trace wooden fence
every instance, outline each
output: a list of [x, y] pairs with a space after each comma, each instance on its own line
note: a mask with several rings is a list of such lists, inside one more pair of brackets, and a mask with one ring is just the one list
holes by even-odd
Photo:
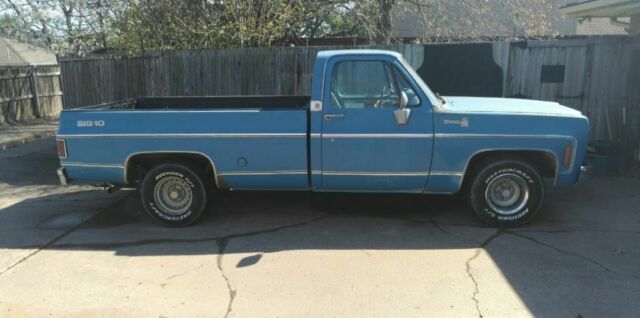
[[47, 119], [53, 119], [57, 118], [59, 113], [62, 109], [62, 91], [60, 85], [60, 68], [56, 65], [49, 65], [47, 66], [16, 66], [8, 67], [4, 66], [0, 67], [0, 124], [12, 123], [44, 118]]
[[[555, 41], [529, 41], [524, 45], [512, 45], [510, 50], [505, 91], [504, 96], [523, 96], [536, 99], [555, 101], [581, 111], [589, 117], [591, 126], [591, 140], [598, 140], [619, 142], [633, 147], [637, 157], [640, 138], [640, 37], [625, 37], [608, 37]], [[560, 67], [564, 69], [562, 78], [543, 80], [545, 68]]]
[[[191, 51], [168, 51], [130, 59], [76, 59], [60, 61], [65, 97], [65, 108], [71, 108], [142, 96], [234, 95], [309, 95], [311, 87], [311, 73], [316, 54], [330, 47], [302, 47], [298, 48], [231, 49]], [[389, 47], [380, 47], [402, 52], [407, 60], [418, 65], [422, 63], [422, 50], [420, 46], [401, 45]]]
[[[640, 37], [611, 36], [576, 39], [462, 44], [400, 45], [381, 47], [366, 47], [388, 49], [400, 52], [418, 72], [430, 86], [444, 95], [481, 94], [491, 88], [492, 96], [519, 97], [555, 101], [582, 111], [591, 119], [591, 140], [620, 141], [638, 156], [640, 135]], [[284, 48], [266, 48], [160, 52], [136, 58], [120, 59], [73, 59], [60, 61], [66, 108], [71, 108], [142, 96], [224, 95], [308, 95], [310, 91], [312, 67], [317, 52], [334, 47], [290, 47]]]

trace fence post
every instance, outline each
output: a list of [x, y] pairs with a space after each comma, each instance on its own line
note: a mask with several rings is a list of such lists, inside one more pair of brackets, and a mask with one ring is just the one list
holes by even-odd
[[60, 97], [62, 106], [62, 110], [64, 110], [66, 109], [65, 98], [65, 92], [62, 76], [62, 65], [60, 62], [59, 58], [57, 58], [57, 64], [59, 75], [56, 77], [58, 77], [58, 81], [61, 94]]
[[30, 86], [30, 88], [32, 96], [32, 107], [34, 114], [35, 118], [40, 118], [40, 106], [39, 99], [36, 82], [36, 74], [37, 74], [35, 66], [30, 66], [28, 70], [28, 74]]

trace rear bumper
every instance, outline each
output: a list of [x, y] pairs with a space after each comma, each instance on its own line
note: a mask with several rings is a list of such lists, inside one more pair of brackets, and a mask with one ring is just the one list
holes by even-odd
[[60, 185], [64, 186], [68, 185], [69, 181], [69, 178], [66, 172], [65, 168], [61, 168], [63, 167], [57, 169], [57, 174], [59, 178]]
[[593, 176], [593, 170], [594, 172], [593, 166], [589, 165], [582, 165], [580, 168], [579, 178], [578, 179], [578, 183], [582, 183], [586, 182], [592, 178]]

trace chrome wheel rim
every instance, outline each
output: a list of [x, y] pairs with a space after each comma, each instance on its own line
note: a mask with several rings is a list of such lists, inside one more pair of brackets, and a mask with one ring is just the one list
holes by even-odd
[[524, 178], [515, 174], [502, 174], [493, 179], [488, 185], [485, 192], [485, 199], [490, 208], [497, 213], [504, 215], [512, 215], [518, 212], [527, 204], [529, 197], [529, 186]]
[[171, 215], [180, 215], [188, 211], [191, 206], [193, 199], [193, 194], [191, 188], [183, 179], [175, 177], [166, 177], [159, 180], [155, 186], [154, 193], [154, 199], [157, 205], [165, 212]]

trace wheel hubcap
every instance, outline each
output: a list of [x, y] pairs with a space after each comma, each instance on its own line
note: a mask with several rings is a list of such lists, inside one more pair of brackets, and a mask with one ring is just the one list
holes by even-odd
[[497, 213], [505, 215], [511, 215], [518, 212], [527, 204], [529, 197], [529, 186], [524, 178], [515, 174], [503, 174], [491, 180], [486, 189], [485, 196], [487, 204]]
[[190, 186], [185, 181], [180, 178], [174, 177], [165, 177], [158, 181], [154, 190], [154, 199], [158, 206], [165, 212], [172, 215], [179, 215], [188, 211], [191, 206], [193, 199], [193, 194]]

